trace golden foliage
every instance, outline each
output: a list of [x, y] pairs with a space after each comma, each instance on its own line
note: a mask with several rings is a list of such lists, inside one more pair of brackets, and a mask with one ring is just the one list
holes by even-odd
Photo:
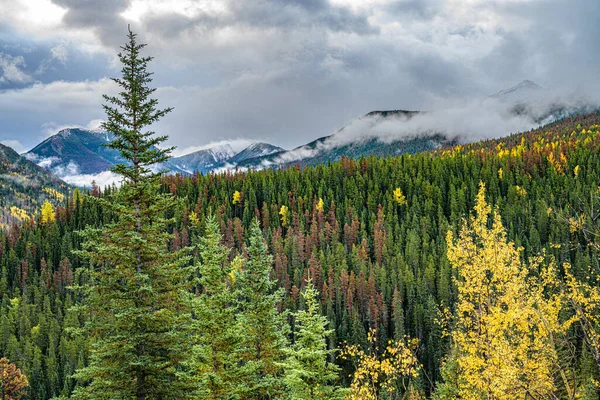
[[358, 345], [347, 345], [340, 351], [340, 358], [348, 360], [353, 360], [356, 368], [352, 376], [351, 391], [347, 398], [349, 400], [379, 400], [384, 393], [389, 396], [399, 395], [398, 380], [403, 377], [413, 378], [418, 376], [419, 364], [415, 354], [418, 346], [418, 339], [410, 339], [405, 342], [390, 340], [381, 354], [377, 341], [376, 331], [372, 329], [368, 332], [369, 349], [365, 350]]
[[289, 221], [289, 209], [287, 206], [283, 205], [282, 205], [280, 209], [279, 214], [281, 218], [281, 224], [284, 228], [285, 227], [288, 225]]
[[197, 227], [198, 226], [200, 221], [198, 215], [195, 213], [197, 212], [192, 211], [189, 215], [189, 220], [191, 224], [193, 227]]
[[[458, 300], [455, 325], [451, 335], [455, 348], [454, 357], [457, 363], [459, 377], [458, 382], [459, 397], [465, 399], [500, 399], [545, 398], [555, 390], [552, 373], [556, 355], [550, 339], [553, 321], [556, 314], [555, 303], [546, 302], [541, 293], [543, 285], [532, 285], [528, 278], [529, 271], [521, 262], [520, 256], [522, 249], [507, 241], [505, 230], [497, 213], [493, 216], [491, 228], [487, 227], [492, 208], [485, 202], [485, 187], [482, 182], [477, 198], [475, 209], [476, 214], [462, 230], [456, 240], [451, 231], [447, 235], [449, 260], [458, 273]], [[550, 316], [545, 319], [539, 316], [546, 313]]]
[[243, 194], [240, 192], [236, 190], [233, 195], [233, 200], [232, 202], [234, 205], [241, 204], [241, 203], [243, 199]]
[[52, 222], [55, 220], [55, 213], [53, 205], [48, 201], [46, 200], [42, 206], [41, 213], [41, 223], [44, 224]]
[[401, 189], [398, 186], [393, 192], [394, 199], [399, 206], [405, 205], [408, 204], [406, 198], [403, 193]]
[[578, 323], [583, 331], [586, 342], [599, 368], [600, 366], [600, 277], [591, 278], [591, 271], [588, 275], [588, 282], [596, 281], [594, 285], [579, 280], [572, 274], [570, 264], [564, 264], [566, 288], [564, 293], [567, 304], [572, 308], [575, 313], [573, 317], [567, 322], [567, 327], [571, 324]]
[[11, 206], [10, 209], [10, 215], [14, 218], [20, 221], [27, 221], [31, 218], [30, 217], [25, 210], [22, 209], [15, 206]]
[[62, 193], [54, 189], [46, 187], [44, 187], [43, 190], [46, 193], [51, 197], [62, 202], [65, 198], [65, 195]]
[[324, 209], [324, 202], [322, 198], [319, 198], [318, 203], [316, 205], [316, 210], [319, 211], [323, 211]]

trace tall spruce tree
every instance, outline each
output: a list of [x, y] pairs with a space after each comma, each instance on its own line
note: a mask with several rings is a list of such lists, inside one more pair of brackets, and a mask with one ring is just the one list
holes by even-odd
[[81, 385], [74, 392], [74, 398], [97, 399], [170, 399], [189, 398], [188, 381], [180, 366], [191, 347], [188, 331], [190, 319], [188, 304], [183, 294], [189, 289], [189, 270], [183, 266], [189, 261], [186, 250], [172, 251], [167, 247], [172, 235], [165, 233], [170, 220], [164, 215], [178, 204], [170, 194], [159, 194], [160, 174], [152, 171], [152, 166], [167, 160], [172, 148], [161, 149], [156, 146], [166, 141], [166, 136], [157, 136], [147, 128], [169, 112], [171, 108], [157, 110], [157, 100], [151, 97], [155, 89], [148, 86], [152, 79], [146, 67], [153, 57], [144, 57], [139, 53], [146, 45], [137, 43], [136, 36], [129, 30], [128, 41], [119, 54], [122, 65], [122, 78], [112, 79], [122, 88], [118, 96], [104, 96], [107, 120], [102, 127], [115, 134], [115, 140], [107, 146], [119, 151], [125, 162], [115, 166], [112, 170], [123, 177], [121, 188], [104, 198], [97, 199], [101, 207], [114, 216], [114, 221], [99, 229], [88, 228], [82, 233], [85, 240], [82, 253], [90, 262], [91, 285], [86, 289], [89, 318], [85, 328], [92, 342], [89, 366], [79, 370], [75, 375]]
[[314, 399], [320, 400], [343, 399], [345, 395], [344, 391], [334, 383], [339, 379], [340, 367], [328, 361], [329, 356], [336, 351], [327, 349], [327, 338], [333, 333], [332, 329], [327, 329], [328, 321], [321, 313], [318, 301], [318, 294], [310, 279], [302, 295], [305, 301], [305, 309], [295, 312], [295, 343], [285, 350], [287, 357], [283, 364], [284, 370], [284, 381], [289, 392], [289, 398], [293, 400]]
[[283, 388], [281, 377], [281, 362], [284, 358], [284, 349], [287, 343], [286, 336], [289, 330], [286, 320], [286, 312], [278, 312], [278, 305], [281, 301], [283, 293], [281, 289], [276, 291], [276, 282], [270, 278], [273, 258], [268, 254], [262, 233], [256, 218], [251, 224], [249, 232], [249, 244], [241, 271], [236, 276], [236, 281], [239, 311], [238, 320], [243, 330], [244, 336], [239, 350], [240, 358], [244, 364], [238, 388], [243, 399], [270, 399], [279, 398]]
[[238, 257], [231, 264], [227, 260], [227, 256], [230, 250], [221, 244], [221, 236], [215, 219], [211, 217], [207, 223], [206, 234], [200, 239], [199, 250], [201, 261], [196, 264], [196, 282], [198, 295], [193, 297], [194, 332], [195, 373], [199, 381], [200, 397], [207, 399], [221, 399], [232, 398], [237, 391], [240, 365], [237, 349], [241, 341], [241, 330], [235, 319], [236, 310], [235, 305], [235, 296], [230, 283], [232, 268], [242, 262]]

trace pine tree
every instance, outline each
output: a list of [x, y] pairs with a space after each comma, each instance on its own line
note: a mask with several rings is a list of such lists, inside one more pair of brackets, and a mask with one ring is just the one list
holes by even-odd
[[268, 255], [266, 246], [257, 220], [253, 220], [250, 227], [248, 253], [241, 270], [236, 276], [239, 312], [238, 319], [244, 334], [240, 349], [240, 356], [244, 363], [243, 378], [239, 382], [239, 388], [242, 393], [242, 398], [261, 399], [277, 398], [282, 388], [280, 377], [281, 373], [280, 363], [283, 359], [286, 342], [286, 334], [289, 329], [285, 320], [287, 313], [277, 311], [283, 295], [282, 290], [275, 290], [276, 282], [272, 280], [270, 276], [272, 268], [272, 256]]
[[[206, 233], [201, 239], [199, 246], [201, 262], [196, 265], [196, 281], [199, 294], [193, 298], [194, 329], [193, 333], [196, 344], [194, 349], [195, 357], [195, 369], [198, 376], [201, 393], [201, 397], [207, 399], [222, 399], [236, 392], [239, 375], [239, 358], [236, 350], [241, 341], [241, 330], [235, 319], [235, 297], [230, 284], [226, 281], [231, 277], [232, 264], [227, 262], [228, 249], [220, 244], [221, 238], [219, 227], [214, 218], [210, 218], [207, 223]], [[237, 257], [233, 263], [239, 262]]]
[[295, 343], [286, 350], [287, 359], [283, 364], [284, 372], [284, 381], [288, 389], [290, 400], [317, 399], [342, 399], [346, 393], [334, 384], [339, 379], [340, 367], [328, 361], [328, 357], [337, 350], [327, 350], [327, 339], [334, 331], [327, 329], [328, 322], [327, 318], [321, 315], [318, 299], [318, 294], [310, 279], [302, 295], [305, 301], [305, 309], [295, 312]]
[[90, 262], [91, 283], [87, 289], [87, 310], [90, 316], [85, 328], [92, 342], [89, 366], [79, 370], [75, 376], [82, 385], [74, 392], [74, 397], [89, 399], [169, 399], [188, 398], [186, 375], [181, 370], [180, 365], [187, 355], [191, 346], [188, 333], [190, 316], [184, 294], [189, 289], [187, 277], [190, 271], [183, 267], [189, 260], [184, 250], [172, 252], [166, 247], [172, 236], [164, 232], [170, 220], [165, 218], [165, 212], [174, 208], [177, 203], [170, 194], [158, 194], [161, 174], [152, 172], [152, 166], [168, 159], [171, 148], [163, 149], [155, 147], [166, 140], [166, 136], [157, 136], [146, 128], [169, 112], [170, 108], [157, 110], [157, 100], [150, 97], [155, 89], [150, 88], [151, 73], [146, 70], [151, 57], [142, 57], [140, 52], [146, 45], [137, 43], [136, 35], [129, 31], [127, 43], [118, 57], [123, 65], [121, 78], [113, 79], [122, 89], [118, 97], [104, 95], [107, 120], [102, 127], [115, 134], [115, 140], [107, 146], [118, 151], [126, 162], [115, 166], [112, 170], [123, 177], [121, 188], [97, 200], [102, 208], [115, 215], [115, 220], [100, 229], [87, 228], [82, 235], [85, 241], [82, 253]]

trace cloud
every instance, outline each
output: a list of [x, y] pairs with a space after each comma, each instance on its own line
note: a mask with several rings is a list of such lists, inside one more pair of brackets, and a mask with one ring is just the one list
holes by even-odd
[[0, 143], [11, 148], [20, 154], [25, 152], [27, 149], [20, 141], [16, 140], [2, 140]]
[[67, 63], [69, 55], [68, 49], [65, 43], [64, 42], [58, 44], [50, 49], [52, 59], [55, 60], [64, 65]]
[[116, 185], [119, 186], [122, 179], [122, 177], [110, 171], [106, 171], [96, 174], [80, 174], [66, 175], [60, 178], [67, 183], [74, 186], [91, 188], [93, 182], [97, 185], [102, 188], [108, 186]]
[[[169, 143], [185, 148], [233, 138], [263, 139], [288, 149], [336, 131], [342, 124], [375, 109], [407, 109], [430, 110], [455, 109], [527, 79], [564, 92], [575, 91], [595, 97], [600, 91], [598, 76], [600, 24], [600, 3], [596, 0], [569, 2], [558, 0], [308, 0], [297, 1], [275, 0], [246, 1], [232, 0], [102, 0], [0, 0], [0, 23], [19, 46], [31, 48], [43, 47], [53, 66], [36, 75], [19, 65], [19, 69], [41, 81], [17, 84], [25, 90], [7, 90], [0, 93], [1, 139], [16, 140], [30, 147], [43, 136], [41, 126], [86, 125], [90, 120], [103, 118], [101, 94], [116, 89], [106, 77], [120, 74], [115, 59], [117, 46], [124, 42], [128, 22], [148, 46], [147, 53], [156, 57], [149, 69], [155, 73], [156, 94], [162, 106], [174, 106], [176, 110], [155, 126], [158, 133], [171, 135]], [[26, 65], [37, 66], [31, 55], [1, 50], [13, 57], [22, 57]]]
[[[589, 112], [600, 108], [600, 99], [585, 99], [576, 94], [569, 95], [541, 89], [533, 93], [527, 93], [528, 101], [526, 106], [520, 102], [521, 98], [502, 99], [490, 97], [482, 101], [475, 101], [420, 113], [410, 117], [404, 115], [384, 117], [380, 114], [370, 114], [354, 120], [340, 130], [311, 146], [302, 146], [286, 152], [274, 158], [263, 162], [262, 167], [268, 167], [274, 164], [284, 164], [313, 157], [323, 152], [349, 144], [375, 139], [386, 144], [407, 139], [441, 134], [450, 139], [455, 139], [462, 143], [472, 142], [529, 130], [567, 115], [580, 112]], [[515, 107], [521, 107], [521, 112], [515, 113]]]
[[22, 70], [26, 66], [24, 58], [21, 56], [12, 56], [9, 54], [4, 53], [0, 53], [0, 69], [2, 70], [2, 74], [0, 76], [0, 83], [27, 83], [32, 81], [32, 77]]
[[111, 171], [104, 171], [97, 174], [82, 174], [77, 164], [71, 161], [66, 165], [58, 165], [53, 167], [53, 164], [61, 161], [58, 157], [40, 157], [34, 154], [28, 153], [24, 156], [29, 160], [35, 163], [41, 167], [47, 169], [67, 183], [74, 186], [83, 187], [91, 187], [93, 182], [94, 183], [101, 187], [113, 185], [120, 185], [120, 183], [123, 178]]

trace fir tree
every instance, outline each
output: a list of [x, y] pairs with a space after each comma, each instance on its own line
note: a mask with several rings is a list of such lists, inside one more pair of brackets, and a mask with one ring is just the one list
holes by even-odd
[[115, 216], [114, 221], [99, 229], [88, 228], [82, 233], [85, 240], [82, 253], [90, 262], [91, 283], [87, 290], [87, 310], [91, 316], [85, 327], [91, 339], [91, 356], [87, 367], [79, 370], [75, 376], [82, 384], [75, 392], [74, 397], [89, 399], [167, 399], [188, 398], [186, 375], [181, 371], [180, 364], [189, 352], [190, 344], [188, 332], [190, 316], [183, 293], [189, 289], [187, 277], [190, 271], [182, 267], [190, 260], [182, 251], [170, 252], [166, 246], [172, 236], [164, 232], [170, 220], [165, 218], [165, 213], [177, 204], [170, 194], [159, 194], [160, 174], [152, 172], [152, 166], [168, 159], [171, 148], [161, 149], [156, 147], [167, 139], [145, 130], [172, 109], [157, 109], [157, 100], [150, 97], [155, 89], [150, 88], [151, 73], [146, 70], [151, 57], [142, 57], [140, 52], [146, 45], [137, 43], [136, 35], [129, 31], [127, 43], [118, 57], [123, 65], [121, 78], [112, 79], [123, 89], [117, 97], [105, 95], [107, 120], [102, 127], [115, 134], [115, 140], [107, 146], [118, 150], [126, 162], [115, 166], [112, 171], [123, 177], [121, 188], [98, 200], [102, 208]]
[[[195, 352], [195, 368], [198, 375], [202, 398], [211, 399], [224, 399], [236, 392], [239, 373], [239, 358], [236, 351], [241, 341], [241, 330], [235, 320], [235, 297], [228, 280], [232, 271], [232, 264], [227, 262], [227, 256], [230, 250], [220, 244], [221, 238], [218, 225], [213, 217], [208, 220], [206, 234], [201, 239], [199, 246], [201, 262], [196, 264], [196, 281], [199, 294], [193, 298]], [[234, 265], [242, 261], [236, 257]]]
[[277, 398], [282, 389], [280, 376], [281, 372], [280, 363], [283, 359], [286, 342], [286, 334], [289, 329], [285, 320], [287, 313], [277, 311], [283, 295], [282, 290], [275, 290], [276, 282], [271, 279], [272, 256], [268, 255], [267, 249], [257, 220], [253, 220], [250, 227], [248, 253], [241, 270], [237, 275], [236, 283], [237, 287], [239, 312], [238, 316], [244, 335], [240, 348], [240, 356], [244, 363], [243, 378], [239, 382], [239, 389], [242, 393], [242, 398], [257, 399], [266, 399]]
[[321, 315], [318, 299], [318, 294], [310, 279], [302, 295], [305, 301], [305, 309], [295, 312], [295, 343], [286, 350], [287, 360], [283, 363], [284, 371], [284, 381], [288, 389], [290, 400], [317, 399], [342, 399], [346, 393], [334, 384], [339, 378], [340, 367], [328, 361], [328, 357], [336, 351], [327, 349], [327, 339], [334, 331], [327, 329], [328, 322], [327, 318]]

